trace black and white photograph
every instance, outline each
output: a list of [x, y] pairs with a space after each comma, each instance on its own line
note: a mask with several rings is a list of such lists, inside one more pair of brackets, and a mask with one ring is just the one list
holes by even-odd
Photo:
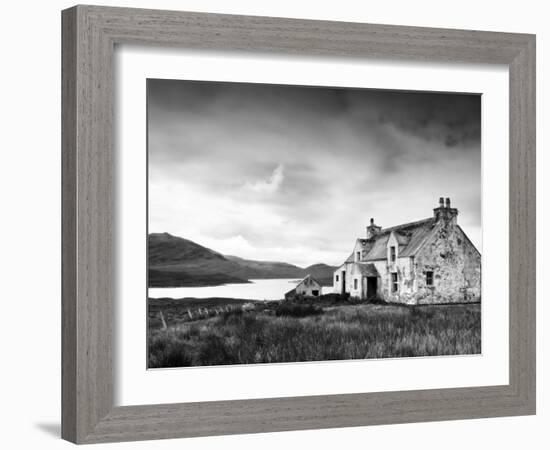
[[529, 0], [520, 3], [470, 0], [451, 5], [432, 0], [375, 2], [200, 0], [69, 2], [67, 0], [3, 3], [2, 138], [2, 260], [4, 315], [2, 326], [2, 449], [67, 450], [69, 445], [97, 445], [90, 450], [301, 450], [332, 450], [356, 444], [383, 450], [546, 449], [550, 419], [549, 354], [550, 292], [544, 276], [550, 273], [550, 207], [550, 126], [550, 32], [546, 3]]
[[468, 355], [481, 354], [481, 95], [475, 94], [158, 79], [147, 80], [148, 215], [147, 220], [147, 368], [152, 369], [181, 367]]

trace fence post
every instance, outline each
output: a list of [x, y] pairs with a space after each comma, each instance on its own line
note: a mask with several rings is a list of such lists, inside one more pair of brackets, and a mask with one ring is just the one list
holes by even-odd
[[167, 325], [163, 314], [162, 310], [160, 310], [160, 318], [162, 322], [162, 327], [165, 331], [167, 329]]

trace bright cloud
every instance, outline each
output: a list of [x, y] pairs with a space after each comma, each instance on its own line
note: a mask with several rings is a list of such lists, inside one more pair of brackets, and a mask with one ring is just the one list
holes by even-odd
[[284, 178], [284, 166], [280, 163], [273, 171], [270, 176], [266, 179], [248, 183], [245, 184], [245, 188], [257, 193], [264, 194], [271, 194], [275, 192], [279, 189], [283, 182]]

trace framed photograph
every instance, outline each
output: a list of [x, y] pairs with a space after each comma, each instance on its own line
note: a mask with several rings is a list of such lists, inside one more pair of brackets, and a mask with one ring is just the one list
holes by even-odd
[[77, 444], [535, 414], [535, 39], [534, 35], [87, 6], [76, 6], [62, 12], [63, 162], [62, 436]]

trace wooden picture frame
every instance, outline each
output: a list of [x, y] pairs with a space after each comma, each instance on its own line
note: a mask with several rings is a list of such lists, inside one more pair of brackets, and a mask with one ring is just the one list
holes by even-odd
[[[88, 6], [76, 6], [62, 12], [62, 237], [62, 438], [77, 443], [87, 443], [358, 426], [367, 425], [535, 414], [535, 39], [533, 35], [351, 23]], [[509, 143], [510, 278], [509, 285], [509, 384], [496, 386], [225, 401], [114, 407], [112, 362], [114, 281], [113, 244], [113, 54], [115, 45], [125, 43], [204, 49], [255, 51], [304, 55], [325, 55], [508, 65], [509, 71]]]

